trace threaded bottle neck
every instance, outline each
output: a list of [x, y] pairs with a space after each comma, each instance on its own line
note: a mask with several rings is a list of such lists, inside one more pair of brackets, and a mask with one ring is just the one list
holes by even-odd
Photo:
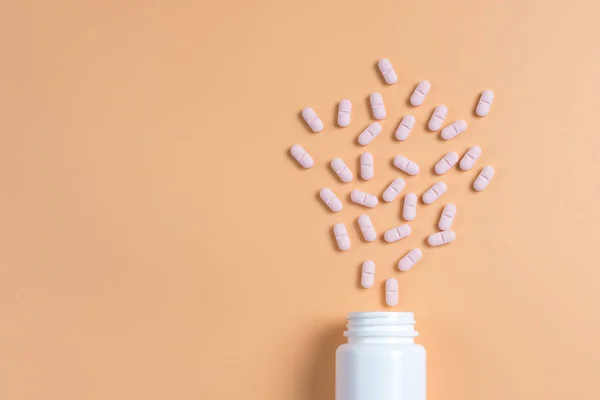
[[418, 336], [418, 332], [414, 330], [414, 315], [410, 312], [356, 312], [349, 314], [348, 319], [347, 330], [343, 333], [348, 339], [349, 343], [357, 342], [368, 343], [414, 343], [414, 337]]

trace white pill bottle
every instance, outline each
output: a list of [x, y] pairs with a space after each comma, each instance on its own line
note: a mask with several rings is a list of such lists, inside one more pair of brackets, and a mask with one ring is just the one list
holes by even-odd
[[348, 316], [347, 330], [344, 334], [348, 339], [348, 343], [339, 346], [336, 353], [336, 400], [426, 400], [426, 353], [424, 347], [413, 342], [418, 333], [414, 329], [415, 323], [413, 313], [407, 312], [355, 312]]

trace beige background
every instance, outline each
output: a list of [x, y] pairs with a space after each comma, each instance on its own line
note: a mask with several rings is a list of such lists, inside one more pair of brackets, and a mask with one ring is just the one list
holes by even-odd
[[[415, 311], [422, 342], [428, 349], [429, 400], [599, 399], [600, 393], [598, 226], [600, 219], [598, 96], [600, 89], [600, 7], [596, 0], [330, 1], [141, 1], [3, 1], [0, 13], [0, 399], [188, 399], [333, 400], [333, 351], [340, 342], [347, 312], [384, 309], [381, 283], [390, 276], [399, 278], [401, 303], [396, 310]], [[388, 161], [400, 152], [422, 164], [424, 172], [407, 180], [409, 189], [421, 194], [435, 179], [429, 168], [447, 151], [463, 152], [474, 143], [485, 149], [479, 165], [494, 164], [498, 173], [487, 191], [477, 194], [468, 188], [479, 170], [450, 172], [444, 179], [450, 187], [442, 202], [419, 209], [410, 239], [394, 244], [361, 242], [354, 220], [364, 211], [346, 200], [351, 188], [379, 193], [398, 174]], [[370, 120], [366, 98], [373, 90], [382, 92], [389, 112], [381, 135], [369, 147], [376, 160], [376, 178], [369, 182], [338, 183], [325, 164], [334, 156], [344, 157], [355, 168], [361, 150], [353, 141]], [[457, 203], [457, 242], [443, 248], [425, 248], [423, 261], [404, 275], [394, 269], [398, 259], [432, 232], [444, 202]], [[450, 108], [449, 119], [466, 118], [469, 130], [455, 141], [443, 142], [423, 128], [433, 108], [442, 102]], [[391, 140], [399, 119], [410, 110], [406, 102], [417, 81], [427, 78], [433, 86], [425, 105], [413, 111], [419, 122], [406, 143]], [[369, 211], [379, 233], [400, 223], [398, 202]], [[334, 188], [347, 204], [341, 215], [330, 214], [316, 198], [322, 186]], [[302, 143], [318, 160], [314, 169], [303, 172], [286, 153], [292, 143]], [[358, 287], [359, 264], [369, 257], [377, 263], [377, 287], [365, 291]], [[340, 220], [349, 226], [353, 248], [347, 253], [337, 252], [329, 229]], [[353, 121], [346, 130], [333, 127], [337, 101], [346, 97], [354, 101]], [[297, 114], [306, 106], [314, 107], [327, 125], [322, 135], [310, 133]], [[381, 57], [391, 58], [401, 79], [396, 86], [384, 86], [374, 64]], [[497, 94], [490, 117], [478, 119], [472, 115], [478, 94], [489, 87]]]

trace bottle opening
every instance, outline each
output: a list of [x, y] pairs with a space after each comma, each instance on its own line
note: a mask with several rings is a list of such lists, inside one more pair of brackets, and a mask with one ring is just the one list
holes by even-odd
[[347, 328], [343, 335], [349, 338], [385, 337], [392, 338], [413, 338], [418, 336], [418, 332], [414, 330], [415, 321], [413, 312], [354, 312], [349, 314]]

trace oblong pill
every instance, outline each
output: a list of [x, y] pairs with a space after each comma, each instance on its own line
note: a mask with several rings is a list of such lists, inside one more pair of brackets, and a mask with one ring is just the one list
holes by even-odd
[[417, 195], [414, 193], [407, 193], [404, 199], [403, 212], [403, 218], [408, 221], [412, 221], [416, 217], [417, 201]]
[[346, 127], [350, 124], [351, 118], [352, 105], [351, 100], [345, 99], [340, 101], [338, 108], [338, 125], [342, 127]]
[[345, 163], [341, 158], [335, 158], [331, 161], [330, 165], [332, 169], [338, 176], [343, 182], [347, 183], [353, 180], [353, 174]]
[[428, 127], [430, 131], [438, 131], [441, 127], [448, 112], [447, 106], [443, 105], [438, 105], [435, 109], [428, 123]]
[[322, 131], [324, 126], [323, 123], [316, 113], [312, 108], [304, 108], [302, 111], [302, 117], [313, 131], [317, 133]]
[[411, 227], [407, 224], [404, 224], [388, 230], [384, 234], [384, 238], [386, 242], [391, 243], [400, 240], [409, 236], [412, 231]]
[[302, 167], [307, 168], [311, 168], [314, 164], [314, 160], [303, 147], [295, 143], [290, 149], [291, 154]]
[[379, 60], [378, 65], [379, 69], [387, 84], [394, 84], [398, 81], [397, 75], [393, 67], [391, 62], [387, 59], [383, 59]]
[[373, 208], [378, 204], [378, 200], [376, 196], [357, 190], [353, 190], [351, 193], [351, 200], [355, 203], [366, 207]]
[[396, 140], [402, 141], [406, 140], [415, 124], [415, 117], [409, 114], [404, 116], [399, 125], [395, 133]]
[[443, 129], [441, 133], [441, 137], [446, 140], [449, 140], [464, 132], [466, 130], [467, 126], [467, 125], [466, 121], [462, 120], [458, 120]]
[[333, 229], [337, 244], [340, 250], [345, 251], [349, 249], [351, 245], [347, 230], [343, 223], [339, 223], [334, 225]]
[[429, 235], [428, 242], [430, 246], [438, 246], [446, 244], [453, 242], [456, 238], [455, 232], [450, 230], [439, 232]]
[[382, 96], [380, 93], [375, 92], [370, 95], [370, 102], [374, 118], [379, 120], [385, 118], [386, 114], [386, 110], [384, 104]]
[[431, 187], [423, 194], [422, 199], [425, 204], [431, 204], [434, 202], [447, 191], [447, 185], [443, 182], [437, 182]]
[[369, 180], [373, 178], [374, 174], [374, 163], [373, 156], [370, 152], [366, 152], [361, 155], [360, 159], [361, 169], [361, 178], [364, 180]]
[[431, 86], [429, 82], [424, 80], [418, 83], [415, 89], [410, 98], [411, 105], [416, 106], [420, 106], [424, 101], [427, 95], [430, 90]]
[[400, 193], [404, 189], [405, 185], [405, 181], [401, 178], [395, 178], [385, 190], [382, 197], [385, 202], [392, 202]]
[[450, 152], [444, 156], [435, 166], [435, 170], [436, 174], [440, 175], [444, 174], [450, 170], [458, 161], [459, 157], [458, 153], [454, 152]]
[[380, 123], [376, 122], [371, 124], [358, 136], [358, 140], [359, 144], [364, 145], [362, 146], [369, 144], [374, 138], [378, 136], [382, 129], [382, 127]]
[[389, 306], [396, 306], [398, 303], [398, 283], [396, 279], [390, 278], [386, 280], [385, 288], [386, 292], [386, 304]]
[[455, 217], [457, 209], [454, 204], [447, 204], [442, 211], [438, 225], [439, 229], [444, 231], [449, 230], [451, 227]]
[[459, 165], [462, 170], [469, 170], [473, 167], [475, 163], [482, 153], [482, 149], [478, 146], [471, 146], [465, 154], [460, 161]]
[[489, 90], [485, 90], [481, 95], [478, 103], [476, 109], [476, 114], [481, 117], [487, 116], [490, 110], [494, 97], [494, 93]]
[[341, 201], [330, 188], [324, 188], [319, 192], [320, 197], [325, 204], [334, 212], [338, 212], [342, 210], [343, 206]]
[[362, 263], [361, 284], [362, 288], [371, 288], [374, 283], [375, 267], [375, 263], [371, 260], [367, 260]]
[[403, 272], [407, 271], [415, 265], [422, 257], [422, 252], [419, 248], [415, 248], [408, 252], [398, 263], [398, 269]]
[[405, 157], [401, 155], [399, 155], [394, 158], [394, 164], [397, 168], [410, 175], [415, 175], [419, 173], [420, 169], [419, 165]]
[[473, 187], [476, 191], [482, 191], [486, 188], [493, 177], [495, 173], [495, 169], [491, 166], [485, 166], [482, 170], [474, 182]]
[[371, 220], [369, 216], [364, 214], [359, 216], [357, 221], [360, 228], [363, 236], [366, 241], [371, 242], [376, 239], [376, 232], [374, 228]]

